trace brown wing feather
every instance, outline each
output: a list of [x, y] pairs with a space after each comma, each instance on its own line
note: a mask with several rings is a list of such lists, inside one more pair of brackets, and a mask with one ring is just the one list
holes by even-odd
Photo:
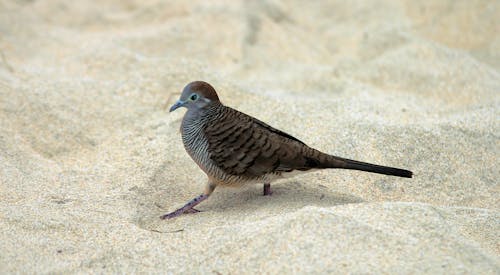
[[290, 171], [295, 169], [304, 170], [310, 169], [311, 162], [305, 156], [314, 151], [302, 142], [294, 137], [270, 126], [259, 120], [233, 109], [228, 107], [224, 107], [223, 115], [219, 116], [217, 120], [209, 124], [205, 129], [205, 134], [208, 141], [210, 157], [220, 169], [229, 174], [243, 176], [250, 178], [254, 178], [262, 176], [269, 173], [276, 173]]

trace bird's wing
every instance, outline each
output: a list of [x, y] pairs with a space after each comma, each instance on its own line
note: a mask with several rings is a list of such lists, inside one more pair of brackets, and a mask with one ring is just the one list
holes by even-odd
[[204, 129], [204, 133], [209, 145], [208, 151], [211, 159], [220, 169], [229, 174], [243, 176], [250, 178], [255, 178], [270, 173], [276, 173], [290, 171], [296, 169], [305, 170], [313, 168], [314, 164], [303, 155], [309, 150], [313, 150], [296, 138], [272, 127], [259, 120], [226, 106], [224, 112]]
[[305, 145], [305, 143], [291, 135], [275, 128], [253, 117], [250, 117], [256, 124], [278, 135], [288, 139], [293, 140]]

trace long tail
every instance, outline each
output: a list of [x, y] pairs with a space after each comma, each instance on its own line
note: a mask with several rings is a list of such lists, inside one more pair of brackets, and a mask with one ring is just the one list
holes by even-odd
[[336, 168], [347, 169], [358, 170], [375, 173], [388, 175], [401, 177], [412, 178], [413, 172], [406, 170], [397, 168], [378, 165], [357, 161], [338, 157], [329, 155], [324, 163], [322, 163], [324, 168]]

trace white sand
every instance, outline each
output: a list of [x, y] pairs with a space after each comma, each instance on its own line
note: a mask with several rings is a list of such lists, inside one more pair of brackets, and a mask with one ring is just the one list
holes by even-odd
[[[275, 273], [288, 271], [322, 273], [449, 273], [498, 274], [500, 270], [499, 153], [500, 139], [500, 2], [496, 1], [382, 1], [294, 1], [247, 1], [146, 1], [75, 1], [0, 1], [0, 273], [133, 273], [138, 272]], [[174, 209], [201, 192], [206, 178], [185, 153], [178, 130], [183, 111], [168, 114], [166, 109], [187, 82], [200, 79], [213, 83], [225, 103], [257, 117], [323, 151], [348, 158], [411, 169], [416, 173], [412, 180], [352, 171], [330, 170], [306, 174], [274, 184], [274, 196], [261, 197], [261, 184], [239, 189], [217, 189], [210, 199], [198, 207], [204, 212], [161, 222], [158, 216]]]

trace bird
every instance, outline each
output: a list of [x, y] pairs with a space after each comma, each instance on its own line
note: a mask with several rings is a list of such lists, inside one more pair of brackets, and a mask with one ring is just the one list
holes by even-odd
[[203, 193], [192, 199], [179, 209], [161, 216], [160, 219], [170, 219], [183, 214], [201, 212], [194, 207], [209, 197], [217, 186], [241, 186], [246, 184], [259, 183], [263, 184], [263, 195], [272, 195], [271, 186], [272, 181], [302, 172], [312, 171], [320, 169], [336, 168], [357, 170], [406, 178], [412, 178], [413, 172], [402, 169], [363, 162], [339, 157], [324, 153], [309, 146], [295, 137], [271, 126], [258, 119], [225, 105], [220, 101], [216, 91], [209, 83], [202, 81], [194, 81], [185, 86], [179, 98], [171, 107], [169, 113], [181, 107], [187, 108], [180, 127], [183, 145], [188, 154], [207, 176], [207, 182]]

